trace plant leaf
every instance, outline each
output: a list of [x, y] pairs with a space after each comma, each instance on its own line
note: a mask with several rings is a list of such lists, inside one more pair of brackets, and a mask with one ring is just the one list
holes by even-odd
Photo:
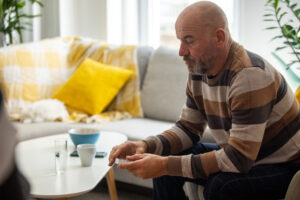
[[37, 3], [37, 5], [38, 3], [40, 7], [43, 7], [44, 6], [42, 2], [38, 0], [30, 0], [31, 4]]
[[274, 50], [277, 51], [282, 50], [283, 49], [287, 47], [288, 46], [281, 46], [283, 47], [278, 47]]
[[274, 4], [271, 5], [271, 4], [273, 0], [268, 0], [265, 5], [265, 6], [272, 6]]
[[18, 17], [30, 18], [33, 18], [43, 16], [41, 14], [31, 15], [23, 14]]
[[278, 20], [281, 21], [282, 17], [287, 14], [287, 12], [283, 12], [280, 16]]
[[284, 24], [281, 28], [282, 31], [284, 36], [288, 38], [293, 39], [293, 33], [294, 35], [293, 28], [292, 26], [288, 24]]
[[284, 41], [283, 43], [287, 45], [291, 45], [293, 43], [290, 41]]
[[278, 27], [268, 27], [265, 29], [269, 30], [274, 29], [278, 29]]
[[26, 29], [26, 27], [22, 26], [16, 26], [18, 27], [14, 27], [18, 30]]
[[275, 14], [276, 12], [276, 15], [278, 15], [281, 9], [280, 6], [277, 10], [276, 8]]
[[32, 23], [30, 22], [25, 22], [23, 23], [29, 26], [32, 26]]
[[295, 3], [291, 5], [290, 8], [293, 10], [297, 5], [297, 3]]
[[277, 9], [279, 0], [274, 0], [273, 6], [276, 10]]
[[286, 64], [290, 67], [294, 64], [300, 61], [294, 60], [288, 64]]
[[268, 8], [264, 9], [267, 11], [274, 12], [274, 9]]
[[270, 16], [274, 16], [274, 14], [265, 14], [262, 16], [266, 17]]
[[300, 13], [300, 9], [298, 9], [294, 11], [294, 12], [297, 17]]
[[265, 19], [262, 21], [275, 21], [277, 20], [271, 19]]
[[40, 7], [44, 7], [43, 3], [39, 1], [36, 1], [37, 5], [38, 3]]
[[290, 54], [294, 54], [294, 53], [298, 55], [300, 55], [300, 52], [290, 52]]
[[20, 2], [18, 3], [17, 3], [16, 7], [19, 8], [23, 8], [25, 6], [25, 2]]
[[276, 39], [282, 38], [284, 36], [281, 35], [279, 35], [274, 37], [269, 41], [272, 41]]

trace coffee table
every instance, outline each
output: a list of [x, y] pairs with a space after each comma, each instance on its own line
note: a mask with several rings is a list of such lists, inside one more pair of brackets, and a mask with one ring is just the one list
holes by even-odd
[[[117, 195], [114, 178], [113, 169], [108, 166], [108, 155], [104, 158], [95, 158], [92, 167], [81, 167], [81, 165], [79, 157], [68, 157], [67, 166], [65, 173], [58, 175], [55, 172], [54, 140], [58, 138], [68, 138], [68, 150], [70, 154], [75, 148], [68, 135], [69, 134], [60, 134], [24, 141], [19, 143], [16, 148], [16, 159], [20, 170], [28, 180], [31, 186], [31, 195], [36, 198], [59, 199], [67, 199], [67, 198], [81, 195], [90, 191], [106, 176], [108, 186], [111, 200], [117, 200]], [[106, 131], [101, 131], [101, 134], [97, 143], [97, 151], [106, 151], [108, 154], [113, 146], [126, 142], [127, 138], [125, 135], [119, 133]]]

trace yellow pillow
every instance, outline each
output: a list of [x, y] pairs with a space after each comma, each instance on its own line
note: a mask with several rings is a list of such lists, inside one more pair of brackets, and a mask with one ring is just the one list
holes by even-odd
[[108, 65], [86, 58], [79, 67], [74, 73], [69, 80], [65, 83], [53, 97], [63, 102], [67, 105], [74, 108], [81, 110], [93, 115], [98, 114], [104, 110], [117, 94], [122, 87], [130, 77], [133, 73], [131, 71], [117, 67]]
[[299, 86], [296, 91], [295, 94], [297, 100], [300, 105], [300, 86]]

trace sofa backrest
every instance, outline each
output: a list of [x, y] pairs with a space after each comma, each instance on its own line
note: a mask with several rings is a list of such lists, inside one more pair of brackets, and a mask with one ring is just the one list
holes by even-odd
[[[186, 86], [188, 74], [188, 70], [183, 61], [179, 56], [177, 50], [164, 47], [161, 47], [155, 50], [154, 50], [149, 60], [148, 66], [146, 72], [145, 77], [141, 77], [143, 83], [141, 92], [142, 104], [143, 109], [145, 117], [159, 120], [170, 121], [174, 122], [179, 118], [181, 111], [183, 105], [184, 105], [186, 97]], [[142, 72], [139, 73], [145, 73], [145, 71], [139, 67]]]
[[138, 46], [137, 51], [137, 61], [139, 69], [140, 85], [140, 89], [142, 89], [143, 84], [145, 75], [147, 70], [149, 61], [154, 49], [152, 47], [148, 46]]

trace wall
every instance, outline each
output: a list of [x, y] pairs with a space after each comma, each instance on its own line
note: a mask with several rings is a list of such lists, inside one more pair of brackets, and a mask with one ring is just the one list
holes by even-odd
[[59, 3], [60, 25], [60, 36], [77, 36], [88, 37], [96, 39], [101, 39], [106, 40], [107, 36], [106, 31], [107, 33], [106, 8], [106, 0], [60, 0]]
[[[41, 16], [40, 21], [39, 23], [39, 18], [35, 18], [34, 20], [34, 27], [36, 24], [37, 28], [33, 31], [39, 30], [38, 27], [40, 24], [40, 34], [35, 32], [34, 37], [34, 41], [38, 41], [42, 38], [48, 38], [55, 37], [59, 36], [60, 31], [58, 26], [59, 22], [59, 11], [58, 13], [59, 0], [42, 0], [44, 6], [43, 8], [37, 7], [40, 9], [36, 9], [36, 13], [42, 13], [42, 18]], [[35, 6], [34, 8], [34, 9], [38, 6]], [[36, 20], [38, 21], [36, 23], [35, 20]], [[41, 12], [38, 11], [41, 10]]]
[[26, 5], [25, 12], [29, 14], [38, 14], [42, 13], [42, 17], [34, 18], [31, 22], [33, 25], [32, 32], [28, 31], [24, 31], [24, 42], [38, 41], [45, 38], [49, 38], [61, 36], [79, 36], [91, 38], [107, 40], [107, 9], [106, 0], [42, 0], [44, 7], [42, 8], [38, 6], [31, 6], [29, 3]]

